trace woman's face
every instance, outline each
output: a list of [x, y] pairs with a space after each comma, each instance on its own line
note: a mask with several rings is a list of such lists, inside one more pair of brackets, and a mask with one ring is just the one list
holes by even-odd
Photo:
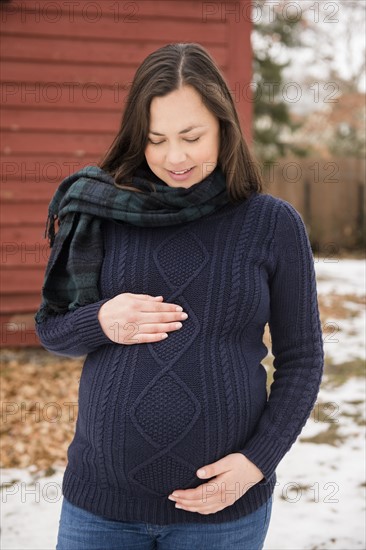
[[[219, 153], [220, 127], [217, 117], [208, 110], [203, 103], [200, 94], [191, 86], [184, 86], [162, 97], [153, 97], [150, 108], [150, 125], [147, 146], [145, 150], [145, 156], [147, 163], [156, 176], [172, 187], [183, 187], [187, 188], [207, 177], [216, 168]], [[172, 173], [188, 170], [186, 174], [181, 175]]]

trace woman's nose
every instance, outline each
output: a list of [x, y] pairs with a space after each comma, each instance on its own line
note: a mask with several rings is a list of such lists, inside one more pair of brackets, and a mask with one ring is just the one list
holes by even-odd
[[173, 166], [179, 165], [180, 163], [184, 162], [186, 158], [186, 154], [184, 150], [179, 146], [170, 146], [167, 152], [167, 161]]

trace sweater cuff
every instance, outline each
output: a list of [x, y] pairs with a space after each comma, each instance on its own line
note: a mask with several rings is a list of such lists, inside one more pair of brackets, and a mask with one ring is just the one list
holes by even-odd
[[110, 297], [97, 302], [77, 308], [74, 313], [74, 325], [76, 330], [85, 346], [92, 349], [96, 349], [100, 346], [114, 343], [103, 331], [98, 318], [98, 313], [101, 306], [106, 302], [110, 300]]
[[252, 437], [248, 442], [246, 446], [238, 451], [241, 453], [258, 467], [263, 474], [264, 478], [258, 484], [267, 484], [272, 480], [277, 466], [289, 449], [285, 448], [272, 439], [270, 439], [258, 434]]

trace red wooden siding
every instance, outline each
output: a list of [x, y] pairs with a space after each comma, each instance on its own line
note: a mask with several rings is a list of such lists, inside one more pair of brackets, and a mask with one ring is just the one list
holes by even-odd
[[0, 79], [1, 109], [1, 250], [2, 262], [0, 296], [1, 346], [39, 346], [34, 330], [34, 314], [40, 303], [44, 271], [49, 254], [48, 243], [44, 236], [48, 204], [59, 183], [69, 174], [91, 162], [97, 162], [111, 143], [119, 127], [128, 88], [138, 65], [152, 51], [169, 42], [198, 42], [205, 46], [217, 61], [228, 81], [234, 97], [245, 136], [251, 138], [251, 102], [244, 93], [251, 79], [250, 0], [232, 3], [192, 1], [82, 2], [67, 2], [31, 1], [2, 3], [0, 14], [2, 25]]

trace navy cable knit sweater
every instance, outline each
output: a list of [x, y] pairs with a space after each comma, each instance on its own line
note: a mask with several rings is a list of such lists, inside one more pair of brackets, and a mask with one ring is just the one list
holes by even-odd
[[[105, 253], [99, 279], [100, 301], [54, 317], [35, 327], [43, 347], [54, 354], [73, 357], [86, 355], [79, 386], [79, 407], [75, 436], [68, 449], [68, 462], [63, 481], [63, 496], [75, 505], [110, 519], [165, 524], [184, 522], [218, 523], [237, 519], [256, 510], [272, 495], [276, 481], [276, 467], [295, 441], [311, 412], [317, 396], [323, 370], [324, 356], [312, 252], [304, 223], [296, 209], [284, 199], [257, 193], [239, 205], [228, 204], [217, 212], [188, 223], [165, 227], [140, 227], [105, 219], [102, 226]], [[188, 316], [181, 329], [174, 331], [163, 341], [130, 345], [116, 344], [105, 335], [98, 320], [98, 311], [103, 303], [123, 292], [164, 296], [164, 301], [181, 305]], [[196, 469], [234, 452], [241, 452], [263, 472], [265, 478], [253, 486], [233, 504], [213, 514], [205, 515], [178, 509], [167, 497], [173, 490], [196, 487], [208, 481], [197, 478]], [[275, 371], [269, 397], [266, 388], [266, 371], [261, 362], [269, 352], [262, 339], [267, 321], [270, 329]]]

